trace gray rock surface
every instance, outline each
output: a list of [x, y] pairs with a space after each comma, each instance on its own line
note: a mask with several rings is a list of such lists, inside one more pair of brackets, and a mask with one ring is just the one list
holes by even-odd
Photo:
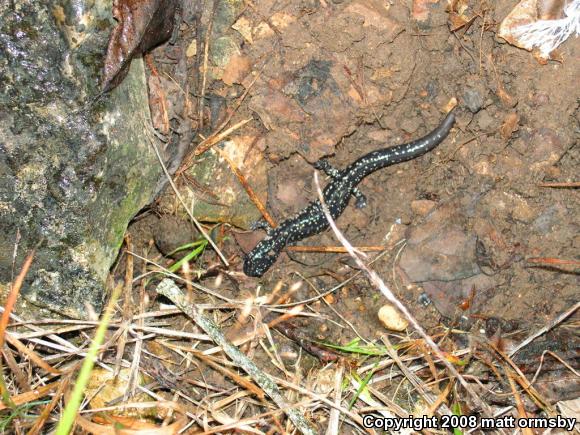
[[[87, 303], [99, 312], [105, 298], [104, 283], [110, 267], [117, 255], [127, 224], [137, 211], [150, 202], [162, 172], [145, 132], [150, 117], [142, 61], [134, 61], [127, 79], [111, 93], [91, 103], [99, 91], [99, 81], [108, 35], [114, 23], [110, 14], [110, 2], [82, 0], [70, 2], [62, 0], [44, 1], [23, 0], [16, 2], [0, 2], [0, 284], [10, 282], [14, 266], [17, 272], [26, 254], [39, 243], [37, 254], [22, 293], [31, 302], [72, 317], [87, 317]], [[13, 261], [15, 245], [18, 254]]]

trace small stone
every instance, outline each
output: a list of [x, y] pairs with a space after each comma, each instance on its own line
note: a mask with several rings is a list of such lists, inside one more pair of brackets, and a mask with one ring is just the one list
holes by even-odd
[[[543, 210], [542, 213], [537, 216], [532, 223], [532, 227], [534, 230], [542, 235], [547, 235], [557, 223], [557, 219], [561, 217], [558, 214], [558, 208], [554, 205]], [[578, 240], [580, 241], [580, 237]]]
[[[413, 228], [409, 234], [407, 247], [403, 253], [399, 264], [401, 268], [412, 282], [420, 282], [433, 280], [444, 281], [450, 281], [464, 279], [479, 273], [475, 250], [476, 237], [455, 223], [451, 223], [447, 220], [441, 220], [447, 213], [439, 207], [429, 215], [424, 223], [417, 227]], [[451, 219], [457, 219], [453, 213]]]
[[548, 93], [546, 92], [541, 91], [537, 91], [530, 96], [530, 103], [532, 107], [537, 107], [545, 105], [549, 103], [550, 103], [550, 97]]
[[502, 125], [500, 129], [500, 133], [502, 137], [506, 140], [510, 139], [512, 135], [518, 128], [518, 123], [520, 119], [518, 114], [515, 112], [511, 112], [505, 117]]
[[484, 101], [483, 97], [479, 91], [474, 89], [469, 89], [465, 91], [463, 96], [464, 102], [468, 109], [473, 113], [477, 113], [483, 107]]
[[494, 172], [491, 165], [487, 160], [488, 159], [483, 159], [473, 165], [473, 169], [478, 175], [487, 176], [493, 176]]
[[517, 220], [522, 222], [529, 223], [537, 217], [537, 213], [535, 211], [528, 203], [524, 198], [519, 197], [515, 197], [514, 203], [514, 207], [512, 213], [513, 218]]
[[413, 213], [419, 216], [426, 216], [436, 205], [436, 201], [426, 200], [416, 200], [411, 202], [411, 209]]
[[437, 97], [439, 91], [438, 89], [437, 82], [435, 81], [430, 81], [427, 85], [426, 90], [427, 96], [432, 99], [436, 97]]
[[495, 122], [493, 117], [489, 114], [487, 110], [485, 110], [480, 112], [478, 116], [477, 121], [479, 127], [482, 131], [486, 131], [490, 129], [490, 128], [493, 124]]
[[408, 210], [406, 209], [404, 210], [402, 210], [400, 215], [397, 221], [396, 222], [401, 224], [404, 225], [410, 225], [412, 222], [412, 218]]
[[408, 322], [399, 312], [396, 308], [391, 305], [384, 305], [379, 309], [378, 314], [379, 321], [384, 325], [387, 329], [400, 332], [405, 330], [408, 326]]
[[329, 294], [325, 296], [324, 295], [324, 300], [329, 304], [333, 304], [335, 303], [335, 299], [334, 295], [330, 294]]
[[163, 255], [170, 256], [174, 258], [181, 258], [190, 252], [186, 250], [174, 253], [175, 249], [194, 241], [196, 236], [196, 232], [190, 222], [173, 215], [162, 215], [154, 232], [154, 238], [156, 246]]
[[532, 151], [530, 155], [530, 166], [532, 170], [543, 170], [553, 165], [559, 161], [565, 152], [566, 149], [563, 144], [558, 132], [550, 128], [541, 128], [533, 133], [529, 147]]
[[421, 120], [419, 118], [415, 117], [410, 117], [412, 118], [404, 118], [401, 124], [401, 128], [406, 132], [412, 134], [416, 132], [419, 128], [421, 124]]
[[278, 353], [283, 360], [288, 361], [295, 361], [298, 356], [296, 351], [292, 346], [288, 345], [282, 345], [278, 351]]

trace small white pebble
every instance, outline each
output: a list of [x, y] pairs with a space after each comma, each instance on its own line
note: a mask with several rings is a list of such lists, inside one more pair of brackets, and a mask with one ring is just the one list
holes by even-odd
[[405, 330], [408, 326], [408, 322], [399, 312], [394, 306], [388, 304], [381, 307], [378, 312], [378, 317], [380, 321], [387, 329], [400, 332]]

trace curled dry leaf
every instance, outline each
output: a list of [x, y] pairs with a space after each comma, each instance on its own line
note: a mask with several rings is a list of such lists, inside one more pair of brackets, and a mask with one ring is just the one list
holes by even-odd
[[468, 15], [467, 12], [469, 8], [468, 0], [454, 0], [449, 3], [448, 9], [449, 11], [449, 22], [451, 31], [454, 32], [462, 28], [469, 28], [478, 16], [476, 14]]
[[128, 417], [107, 415], [103, 413], [95, 416], [94, 420], [87, 418], [83, 415], [78, 415], [76, 421], [77, 424], [88, 433], [102, 435], [115, 435], [119, 434], [130, 435], [172, 435], [181, 433], [187, 423], [187, 417], [184, 410], [177, 403], [168, 401], [164, 402], [160, 401], [158, 402], [144, 402], [128, 403], [118, 406], [119, 411], [123, 409], [127, 410], [134, 409], [147, 410], [155, 418], [151, 420], [161, 420], [168, 419], [170, 414], [171, 423], [164, 425], [158, 424], [154, 422]]
[[253, 44], [252, 29], [251, 22], [244, 15], [238, 19], [238, 21], [232, 25], [232, 28], [240, 33], [244, 40], [250, 44]]
[[496, 92], [497, 95], [500, 99], [503, 104], [507, 107], [513, 107], [517, 104], [518, 100], [513, 97], [509, 94], [508, 94], [503, 85], [501, 82], [498, 82], [498, 86]]
[[113, 30], [109, 40], [104, 66], [102, 85], [103, 92], [107, 92], [120, 84], [127, 74], [131, 60], [167, 40], [172, 34], [178, 4], [178, 0], [114, 0], [113, 7], [113, 16], [119, 22]]
[[569, 2], [564, 2], [560, 0], [521, 0], [502, 22], [499, 27], [498, 36], [504, 39], [510, 44], [530, 51], [535, 50], [535, 58], [542, 63], [546, 63], [547, 59], [557, 59], [557, 54], [554, 50], [572, 35], [580, 36], [580, 0], [573, 0]]
[[448, 113], [458, 105], [458, 102], [456, 97], [451, 97], [453, 98], [450, 98], [446, 105], [443, 107], [443, 111], [446, 113]]
[[475, 20], [476, 16], [468, 17], [464, 15], [459, 15], [455, 13], [450, 13], [449, 16], [450, 25], [450, 29], [454, 32], [464, 27], [468, 28]]
[[504, 140], [508, 140], [512, 136], [513, 132], [517, 130], [518, 128], [519, 117], [516, 112], [512, 112], [507, 115], [500, 129], [500, 134]]
[[537, 12], [539, 20], [552, 20], [561, 19], [565, 17], [564, 11], [564, 7], [571, 1], [567, 0], [537, 0]]
[[430, 9], [434, 3], [438, 3], [439, 0], [413, 0], [412, 7], [412, 16], [414, 20], [424, 22], [429, 18], [430, 13]]

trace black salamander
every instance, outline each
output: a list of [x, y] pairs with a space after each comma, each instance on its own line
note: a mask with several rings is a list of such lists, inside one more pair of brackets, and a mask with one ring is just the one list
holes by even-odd
[[[341, 171], [332, 168], [325, 160], [321, 160], [316, 167], [323, 170], [330, 176], [331, 180], [323, 191], [323, 197], [334, 220], [340, 216], [347, 206], [351, 195], [355, 196], [357, 208], [363, 207], [365, 203], [364, 197], [356, 187], [366, 176], [382, 168], [416, 158], [432, 150], [443, 141], [450, 131], [455, 121], [455, 115], [453, 109], [438, 127], [430, 133], [419, 139], [409, 143], [373, 151], [360, 158]], [[283, 222], [277, 227], [269, 230], [266, 237], [257, 244], [246, 256], [244, 261], [243, 270], [247, 276], [260, 277], [273, 265], [282, 250], [285, 246], [326, 230], [329, 225], [318, 200], [312, 202], [297, 215]]]

